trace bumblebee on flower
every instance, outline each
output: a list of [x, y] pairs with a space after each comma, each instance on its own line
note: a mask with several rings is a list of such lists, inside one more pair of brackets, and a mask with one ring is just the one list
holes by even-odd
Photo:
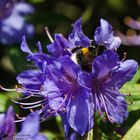
[[[112, 123], [122, 123], [128, 116], [127, 103], [125, 100], [125, 95], [121, 94], [119, 90], [123, 85], [123, 84], [132, 79], [137, 70], [138, 66], [136, 61], [132, 60], [120, 61], [119, 56], [116, 51], [116, 50], [120, 45], [121, 42], [119, 38], [114, 36], [111, 25], [103, 19], [100, 20], [100, 26], [96, 28], [94, 36], [94, 46], [91, 40], [83, 34], [81, 18], [74, 23], [72, 32], [67, 39], [61, 34], [55, 34], [54, 40], [49, 36], [52, 43], [46, 46], [48, 51], [48, 55], [42, 52], [42, 48], [40, 43], [38, 43], [39, 52], [34, 53], [29, 49], [24, 36], [23, 38], [21, 46], [22, 51], [28, 53], [27, 59], [34, 62], [36, 69], [31, 69], [23, 72], [17, 76], [17, 80], [21, 87], [16, 90], [22, 92], [24, 96], [30, 97], [35, 96], [39, 96], [43, 98], [36, 102], [31, 103], [17, 102], [18, 104], [23, 105], [22, 108], [27, 109], [35, 109], [40, 106], [39, 112], [43, 118], [48, 118], [49, 116], [60, 115], [64, 124], [64, 127], [67, 138], [68, 137], [70, 129], [78, 133], [82, 136], [91, 129], [94, 125], [94, 113], [99, 112], [102, 119], [105, 117]], [[102, 53], [98, 54], [98, 49], [103, 46], [106, 50]]]

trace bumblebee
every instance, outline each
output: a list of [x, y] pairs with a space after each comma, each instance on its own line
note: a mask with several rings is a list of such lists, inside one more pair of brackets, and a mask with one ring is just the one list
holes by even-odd
[[92, 46], [88, 47], [84, 47], [84, 48], [79, 46], [79, 47], [74, 48], [72, 51], [73, 54], [71, 58], [75, 63], [80, 65], [82, 69], [87, 71], [91, 71], [92, 62], [96, 55], [97, 55], [98, 51], [98, 47]]

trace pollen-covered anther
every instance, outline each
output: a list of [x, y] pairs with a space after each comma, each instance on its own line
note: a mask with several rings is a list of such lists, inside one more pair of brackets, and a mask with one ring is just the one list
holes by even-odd
[[31, 107], [30, 110], [29, 108], [30, 112], [34, 112], [34, 111]]
[[16, 122], [16, 123], [24, 121], [26, 118], [27, 117], [20, 117], [18, 113], [16, 113], [16, 116], [18, 120], [13, 121]]
[[122, 62], [126, 59], [127, 53], [128, 52], [124, 52], [123, 55], [124, 55], [122, 60], [120, 61]]
[[23, 120], [27, 117], [22, 117], [18, 115], [20, 114], [16, 113], [16, 117], [21, 120]]
[[16, 84], [15, 87], [15, 89], [20, 89], [18, 88], [22, 89], [24, 87], [20, 84]]
[[45, 30], [47, 35], [51, 42], [55, 42], [54, 41], [48, 29], [48, 27], [45, 27]]
[[1, 85], [0, 84], [0, 89], [4, 90], [5, 91], [10, 91], [8, 92], [16, 91], [15, 87], [14, 89], [9, 89], [5, 88]]

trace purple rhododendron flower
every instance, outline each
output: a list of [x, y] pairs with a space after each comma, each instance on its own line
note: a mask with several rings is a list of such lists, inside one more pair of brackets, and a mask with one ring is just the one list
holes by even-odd
[[4, 114], [0, 114], [0, 138], [1, 140], [5, 139], [8, 140], [12, 140], [13, 138], [17, 139], [28, 140], [47, 140], [47, 139], [44, 135], [40, 134], [39, 133], [40, 121], [38, 112], [33, 112], [28, 115], [22, 123], [22, 127], [20, 132], [16, 135], [15, 134], [15, 124], [14, 113], [15, 115], [13, 108], [11, 107], [9, 107], [7, 112], [4, 116]]
[[47, 49], [49, 53], [55, 57], [58, 57], [66, 55], [72, 56], [72, 54], [71, 50], [72, 50], [78, 46], [79, 47], [87, 47], [91, 46], [91, 42], [89, 38], [85, 35], [84, 34], [82, 30], [82, 22], [81, 17], [80, 19], [76, 21], [73, 25], [73, 30], [71, 34], [69, 36], [67, 41], [67, 39], [62, 36], [64, 35], [59, 34], [55, 34], [55, 38], [54, 42], [50, 43], [52, 44], [47, 45]]
[[127, 104], [124, 98], [124, 95], [119, 92], [118, 89], [120, 89], [124, 83], [132, 79], [137, 70], [138, 66], [138, 64], [133, 60], [127, 60], [123, 62], [120, 61], [119, 58], [118, 54], [112, 51], [108, 50], [101, 55], [97, 57], [93, 60], [92, 67], [92, 71], [89, 75], [89, 73], [82, 72], [79, 76], [79, 81], [83, 86], [91, 88], [93, 102], [95, 106], [95, 111], [100, 113], [101, 117], [104, 118], [103, 112], [105, 112], [110, 122], [115, 123], [113, 122], [120, 123], [121, 123], [127, 118], [128, 114], [127, 108]]
[[[132, 60], [120, 61], [118, 55], [115, 51], [115, 48], [118, 48], [118, 44], [114, 38], [112, 28], [106, 21], [102, 20], [101, 27], [96, 28], [99, 31], [94, 34], [99, 39], [95, 40], [98, 46], [103, 45], [107, 48], [102, 54], [98, 55], [97, 54], [92, 57], [81, 62], [82, 64], [89, 63], [90, 69], [87, 69], [87, 65], [75, 64], [72, 58], [74, 54], [73, 50], [78, 49], [75, 53], [79, 53], [81, 58], [86, 56], [82, 55], [94, 50], [93, 49], [90, 44], [90, 40], [83, 34], [81, 27], [81, 19], [74, 24], [73, 30], [71, 34], [71, 39], [67, 40], [60, 34], [55, 34], [55, 40], [49, 45], [47, 47], [49, 54], [42, 53], [42, 48], [40, 43], [37, 44], [39, 51], [34, 53], [30, 50], [26, 42], [25, 37], [23, 37], [21, 48], [23, 52], [28, 53], [27, 60], [34, 61], [35, 68], [30, 69], [21, 73], [17, 77], [18, 83], [21, 85], [16, 89], [18, 92], [22, 92], [25, 98], [36, 97], [42, 97], [42, 99], [38, 101], [30, 103], [26, 103], [26, 107], [24, 102], [15, 102], [21, 105], [23, 109], [30, 109], [41, 107], [39, 111], [42, 118], [47, 118], [50, 116], [60, 115], [64, 124], [65, 134], [66, 132], [66, 137], [69, 137], [71, 128], [75, 132], [83, 136], [83, 135], [92, 128], [94, 124], [93, 120], [94, 116], [94, 113], [99, 112], [103, 120], [106, 115], [110, 122], [115, 123], [121, 123], [127, 118], [128, 114], [127, 108], [127, 104], [125, 100], [125, 96], [118, 91], [122, 86], [126, 82], [132, 79], [137, 70], [138, 65], [136, 61]], [[76, 45], [81, 45], [80, 48]], [[85, 46], [85, 39], [87, 43]], [[74, 43], [77, 41], [79, 44]]]
[[[81, 71], [79, 66], [73, 63], [68, 57], [65, 57], [59, 61], [62, 65], [60, 70], [55, 69], [55, 71], [51, 69], [52, 75], [46, 76], [49, 78], [46, 78], [45, 82], [42, 88], [41, 94], [42, 94], [47, 97], [48, 97], [49, 103], [49, 107], [54, 111], [62, 116], [65, 120], [63, 120], [63, 121], [77, 132], [82, 135], [93, 127], [93, 110], [94, 106], [91, 101], [90, 93], [90, 89], [86, 87], [80, 85], [78, 81], [78, 75]], [[70, 129], [67, 127], [66, 132]]]
[[[78, 77], [78, 73], [80, 72], [80, 67], [77, 65], [67, 56], [57, 59], [51, 56], [49, 57], [48, 55], [44, 56], [45, 54], [41, 53], [35, 53], [33, 54], [29, 49], [23, 38], [22, 46], [22, 50], [29, 53], [28, 59], [30, 57], [35, 63], [35, 65], [40, 69], [38, 70], [28, 70], [18, 75], [17, 79], [19, 84], [20, 84], [24, 87], [18, 89], [18, 90], [23, 92], [25, 96], [26, 95], [30, 96], [30, 94], [34, 95], [38, 94], [45, 98], [36, 103], [36, 108], [41, 102], [45, 107], [45, 109], [41, 109], [40, 112], [43, 112], [43, 116], [47, 116], [59, 114], [63, 116], [67, 115], [67, 122], [71, 125], [69, 126], [82, 135], [93, 127], [93, 110], [91, 110], [93, 104], [90, 104], [90, 91], [87, 89], [89, 88], [81, 87], [77, 81]], [[76, 108], [73, 106], [77, 106], [75, 107], [81, 106], [81, 110], [77, 109], [73, 109]], [[79, 120], [79, 115], [80, 113], [83, 117]], [[38, 62], [42, 62], [42, 66], [38, 65]], [[36, 56], [38, 59], [33, 60]], [[66, 112], [63, 108], [67, 108]], [[52, 110], [53, 111], [48, 111], [48, 110]], [[25, 109], [27, 108], [22, 107]], [[74, 120], [76, 119], [77, 121]]]
[[48, 48], [49, 53], [55, 57], [58, 57], [66, 55], [71, 55], [71, 52], [69, 50], [76, 47], [74, 46], [76, 45], [74, 45], [65, 38], [64, 38], [62, 34], [55, 34], [55, 41], [51, 44], [47, 45], [47, 50]]
[[30, 5], [26, 3], [20, 2], [18, 3], [12, 0], [2, 0], [0, 3], [0, 41], [1, 43], [10, 45], [17, 42], [20, 42], [23, 35], [26, 35], [28, 37], [32, 36], [34, 31], [34, 29], [33, 25], [26, 23], [25, 19], [24, 18], [25, 15], [29, 14], [34, 12], [34, 8]]
[[69, 41], [71, 42], [76, 46], [80, 46], [87, 47], [91, 45], [91, 42], [89, 38], [83, 34], [82, 27], [82, 19], [81, 18], [79, 19], [75, 22], [73, 26], [73, 30], [71, 34], [69, 36]]

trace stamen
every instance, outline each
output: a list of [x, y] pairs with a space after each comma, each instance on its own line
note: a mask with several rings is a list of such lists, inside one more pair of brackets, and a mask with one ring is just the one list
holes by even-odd
[[19, 113], [16, 113], [16, 117], [20, 120], [15, 120], [14, 122], [16, 123], [24, 121], [26, 117], [21, 117], [17, 114]]
[[16, 91], [16, 88], [12, 89], [9, 89], [5, 88], [1, 85], [0, 84], [0, 89], [4, 90], [5, 91], [11, 92], [12, 91]]
[[22, 97], [19, 97], [19, 93], [17, 93], [17, 99], [20, 100], [25, 100], [30, 98], [31, 97], [33, 96], [31, 95], [30, 95], [26, 97], [22, 98], [24, 97], [20, 98]]
[[33, 97], [37, 97], [41, 98], [42, 96], [38, 94], [34, 94], [33, 92], [33, 94], [31, 93], [32, 98]]
[[37, 46], [38, 48], [40, 53], [42, 53], [42, 48], [41, 43], [42, 42], [38, 41]]
[[55, 42], [54, 41], [48, 29], [48, 27], [45, 27], [45, 30], [47, 35], [51, 42]]
[[40, 91], [36, 89], [24, 88], [28, 91], [37, 92], [38, 92]]
[[29, 64], [25, 65], [28, 67], [31, 67], [36, 68], [36, 66]]
[[72, 91], [70, 89], [68, 93], [67, 92], [68, 96], [67, 94], [67, 99], [70, 99], [67, 101], [67, 105], [65, 106], [65, 110], [67, 110], [67, 107], [68, 109], [70, 102], [71, 104], [72, 96]]
[[22, 105], [20, 107], [23, 109], [30, 109], [38, 107], [42, 105], [43, 104], [39, 104], [32, 106], [28, 106], [26, 107]]
[[[29, 93], [34, 95], [35, 94], [41, 94], [39, 93], [40, 91], [40, 89], [34, 89], [23, 87], [20, 86], [22, 85], [16, 85], [16, 90], [19, 92], [26, 92], [24, 91], [29, 92], [31, 92]], [[37, 93], [35, 93], [35, 92], [36, 92]]]
[[99, 113], [103, 121], [104, 121], [104, 117], [103, 113], [101, 109], [101, 107], [99, 103], [99, 100], [96, 94], [95, 95], [95, 99], [97, 106], [98, 110], [99, 108]]
[[41, 103], [47, 99], [45, 99], [35, 102], [29, 103], [19, 102], [11, 99], [11, 101], [17, 104], [22, 105], [28, 106], [33, 105], [35, 105]]
[[26, 119], [21, 119], [23, 120], [14, 120], [15, 123], [22, 122]]
[[126, 59], [127, 53], [126, 52], [122, 53], [124, 54], [123, 59], [120, 61], [122, 62]]
[[21, 120], [25, 119], [25, 117], [20, 117], [19, 114], [16, 113], [16, 117]]
[[[106, 92], [106, 96], [108, 97], [105, 98], [109, 98], [116, 102], [116, 98], [115, 98], [109, 94], [112, 92], [108, 91], [110, 92]], [[120, 102], [120, 104], [123, 104], [121, 105], [126, 104], [124, 102]], [[118, 96], [120, 96], [119, 94]], [[121, 96], [123, 96], [122, 94]], [[113, 93], [114, 93], [114, 92], [113, 91]]]
[[38, 111], [40, 115], [43, 111], [43, 108], [39, 110]]
[[121, 95], [122, 96], [127, 96], [123, 94], [121, 94], [115, 90], [107, 88], [106, 89], [107, 93], [106, 91], [107, 95], [109, 93], [107, 92], [112, 93], [119, 96]]
[[33, 96], [38, 95], [36, 96], [42, 97], [40, 94], [40, 90], [35, 89], [37, 90], [33, 89], [25, 88], [26, 89], [19, 88], [15, 90], [18, 92], [22, 92], [20, 93], [25, 92], [27, 92]]
[[67, 97], [68, 96], [64, 97], [64, 99], [61, 103], [57, 110], [54, 112], [58, 112], [61, 108], [65, 102], [67, 98]]
[[102, 97], [102, 93], [100, 93], [101, 100], [104, 106], [105, 111], [108, 118], [111, 123], [113, 123], [113, 119], [108, 113], [107, 107], [103, 96]]

